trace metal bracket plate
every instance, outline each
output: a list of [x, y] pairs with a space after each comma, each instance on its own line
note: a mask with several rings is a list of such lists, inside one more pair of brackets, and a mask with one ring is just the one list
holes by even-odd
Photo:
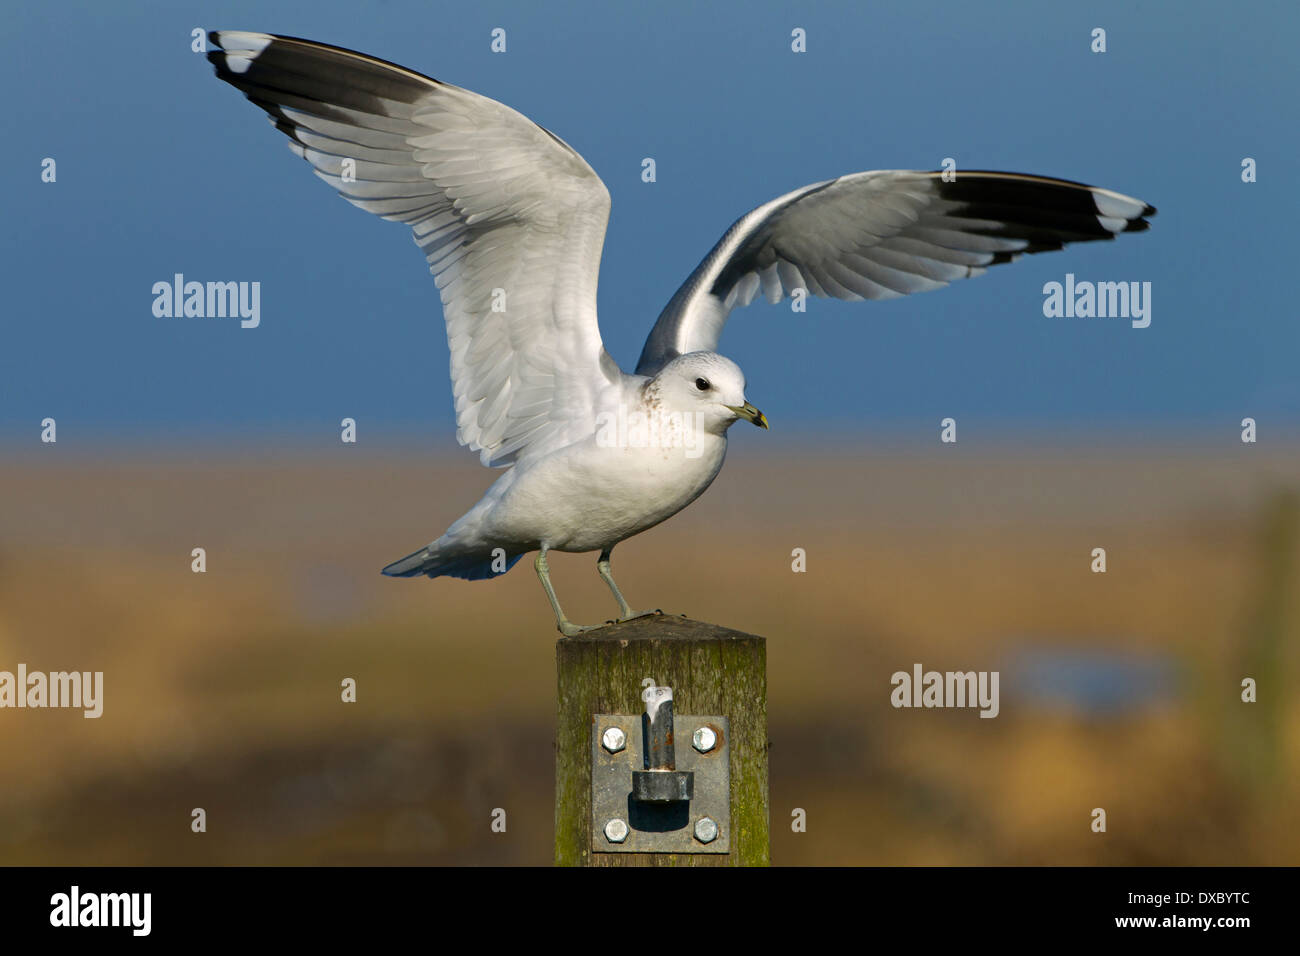
[[[688, 803], [656, 806], [632, 802], [632, 771], [645, 768], [642, 726], [642, 715], [593, 715], [591, 733], [592, 771], [591, 851], [617, 853], [730, 853], [730, 743], [728, 718], [721, 716], [674, 715], [676, 770], [694, 772], [694, 798]], [[715, 746], [705, 754], [697, 751], [692, 742], [696, 730], [707, 726], [716, 736]], [[612, 755], [602, 744], [602, 735], [611, 727], [623, 731], [626, 746]], [[696, 822], [706, 816], [717, 824], [717, 836], [706, 844], [696, 837]], [[606, 836], [606, 825], [615, 818], [627, 823], [627, 836], [620, 844]]]

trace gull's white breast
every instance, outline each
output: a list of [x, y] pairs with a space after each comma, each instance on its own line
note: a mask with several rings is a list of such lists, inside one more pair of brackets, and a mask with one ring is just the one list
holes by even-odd
[[612, 446], [599, 433], [529, 464], [516, 472], [484, 520], [492, 538], [528, 550], [540, 548], [577, 552], [606, 548], [668, 519], [704, 492], [721, 469], [727, 448], [725, 435], [702, 432], [688, 445], [669, 446], [628, 444]]

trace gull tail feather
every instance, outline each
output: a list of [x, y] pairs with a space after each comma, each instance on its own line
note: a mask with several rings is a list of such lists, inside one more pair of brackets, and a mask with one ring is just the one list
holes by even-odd
[[485, 549], [477, 548], [470, 551], [453, 547], [441, 546], [439, 541], [434, 543], [386, 566], [381, 572], [385, 575], [399, 577], [411, 577], [423, 575], [431, 578], [447, 576], [469, 580], [479, 580], [498, 577], [510, 570], [522, 557], [524, 553], [510, 554], [501, 549]]

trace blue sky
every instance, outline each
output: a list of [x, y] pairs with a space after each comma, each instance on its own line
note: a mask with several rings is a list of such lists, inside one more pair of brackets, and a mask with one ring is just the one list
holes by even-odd
[[[600, 283], [601, 328], [609, 351], [628, 370], [661, 306], [732, 221], [757, 204], [807, 183], [870, 168], [934, 168], [947, 156], [964, 168], [1010, 169], [1080, 180], [1143, 198], [1161, 209], [1148, 233], [1029, 258], [944, 290], [883, 304], [811, 300], [806, 315], [761, 302], [733, 314], [720, 347], [746, 370], [749, 396], [782, 432], [934, 430], [946, 414], [991, 429], [1043, 428], [1233, 430], [1244, 415], [1293, 428], [1300, 415], [1300, 331], [1292, 289], [1296, 203], [1291, 166], [1299, 152], [1295, 5], [1136, 4], [946, 3], [440, 3], [28, 3], [9, 10], [0, 78], [11, 92], [0, 159], [7, 306], [0, 335], [0, 435], [27, 442], [46, 415], [59, 419], [60, 437], [301, 435], [325, 429], [335, 443], [339, 418], [355, 416], [365, 434], [420, 432], [439, 444], [454, 432], [445, 337], [435, 286], [407, 230], [351, 208], [287, 151], [281, 136], [189, 46], [193, 27], [276, 31], [361, 50], [503, 101], [556, 132], [583, 154], [608, 185], [614, 204]], [[237, 321], [155, 318], [151, 286], [180, 272], [190, 279], [260, 281], [261, 327], [241, 330]], [[1080, 279], [1152, 282], [1152, 326], [1140, 330], [1119, 319], [1045, 319], [1042, 286], [1070, 272]], [[807, 30], [808, 53], [790, 52], [791, 28]], [[1090, 52], [1090, 30], [1107, 29], [1107, 53]], [[1256, 158], [1259, 182], [1242, 184], [1240, 162]], [[507, 30], [507, 53], [489, 51], [492, 28]], [[42, 158], [57, 160], [57, 183], [40, 182]], [[645, 156], [657, 160], [657, 183], [640, 181]]]

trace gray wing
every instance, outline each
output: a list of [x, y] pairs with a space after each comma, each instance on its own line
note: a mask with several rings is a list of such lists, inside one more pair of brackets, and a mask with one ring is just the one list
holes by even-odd
[[1020, 255], [1062, 248], [1068, 242], [1110, 239], [1120, 232], [1145, 230], [1155, 209], [1142, 201], [1115, 192], [1068, 181], [1013, 173], [980, 171], [956, 172], [954, 181], [945, 182], [941, 172], [887, 170], [862, 172], [804, 187], [760, 206], [736, 222], [668, 302], [646, 342], [636, 372], [651, 375], [674, 356], [697, 350], [714, 350], [731, 309], [749, 304], [760, 291], [773, 303], [801, 288], [814, 295], [850, 300], [895, 298], [942, 287], [952, 281], [981, 274], [989, 266], [1011, 261]]
[[243, 92], [290, 139], [289, 148], [351, 203], [381, 217], [409, 224], [440, 290], [451, 356], [451, 375], [460, 442], [478, 451], [484, 464], [504, 464], [566, 444], [593, 431], [597, 394], [621, 376], [603, 347], [596, 319], [597, 274], [610, 205], [607, 189], [588, 165], [569, 145], [515, 111], [491, 99], [359, 53], [299, 39], [233, 30], [209, 34], [216, 49], [207, 54], [219, 77]]

